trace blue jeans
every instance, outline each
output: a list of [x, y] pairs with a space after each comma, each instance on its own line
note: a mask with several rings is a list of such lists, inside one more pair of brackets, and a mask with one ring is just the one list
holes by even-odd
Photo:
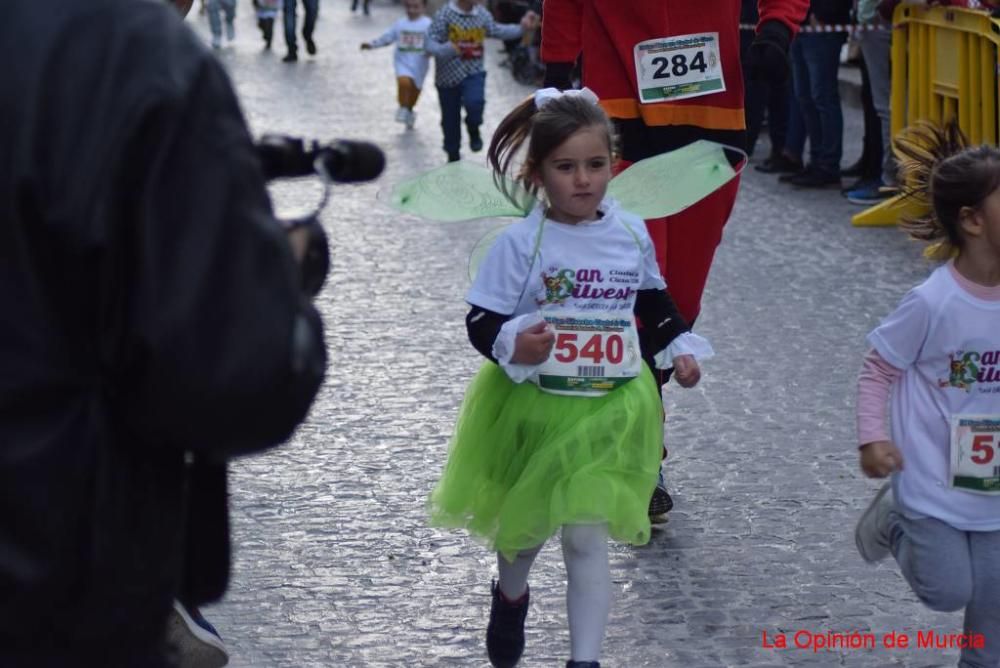
[[222, 34], [222, 22], [220, 18], [220, 11], [224, 14], [226, 23], [233, 24], [236, 10], [236, 0], [210, 0], [207, 4], [207, 11], [212, 35], [216, 38], [221, 38]]
[[896, 184], [896, 170], [892, 147], [890, 110], [891, 84], [890, 71], [892, 30], [870, 30], [860, 33], [859, 41], [870, 80], [873, 106], [880, 120], [883, 163], [881, 175], [884, 184]]
[[483, 112], [485, 104], [485, 71], [467, 76], [458, 86], [448, 87], [437, 86], [441, 112], [441, 122], [444, 138], [443, 147], [450, 158], [456, 158], [460, 155], [461, 139], [461, 111], [464, 106], [466, 114], [465, 122], [470, 135], [477, 134], [483, 121]]
[[839, 175], [842, 151], [843, 118], [840, 103], [838, 76], [840, 50], [847, 36], [843, 33], [803, 33], [793, 41], [791, 49], [794, 93], [798, 99], [810, 145], [810, 167], [827, 175]]
[[[297, 53], [296, 32], [296, 0], [285, 0], [283, 7], [283, 21], [286, 45], [289, 53]], [[301, 0], [305, 13], [303, 29], [303, 37], [308, 40], [312, 38], [318, 14], [319, 0]]]
[[783, 152], [788, 157], [798, 159], [801, 163], [803, 156], [806, 139], [806, 131], [801, 109], [798, 99], [792, 90], [787, 99], [788, 109], [788, 122], [785, 142]]

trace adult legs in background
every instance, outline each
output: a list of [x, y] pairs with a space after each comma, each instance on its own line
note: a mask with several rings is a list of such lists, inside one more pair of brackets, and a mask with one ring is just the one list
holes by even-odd
[[287, 62], [294, 62], [297, 58], [296, 20], [297, 4], [297, 0], [284, 0], [283, 7], [283, 26], [287, 53], [284, 59]]
[[807, 33], [798, 37], [793, 43], [792, 52], [794, 87], [799, 100], [810, 144], [810, 160], [806, 172], [787, 179], [789, 183], [804, 187], [821, 187], [840, 183], [840, 161], [842, 154], [842, 142], [843, 122], [837, 79], [840, 49], [846, 36], [840, 33]]
[[212, 46], [215, 48], [220, 48], [222, 44], [223, 20], [220, 14], [224, 15], [228, 39], [234, 39], [234, 21], [236, 8], [235, 4], [237, 0], [208, 0], [207, 5], [207, 9], [212, 37]]
[[[287, 54], [284, 59], [285, 62], [293, 62], [297, 60], [296, 20], [296, 0], [285, 0], [283, 8], [283, 22]], [[316, 47], [312, 38], [318, 16], [318, 0], [302, 0], [304, 12], [303, 36], [308, 52], [312, 55], [316, 53]]]
[[891, 30], [869, 30], [861, 33], [860, 44], [870, 80], [873, 107], [878, 116], [880, 127], [880, 136], [882, 148], [882, 164], [881, 177], [884, 185], [892, 186], [896, 184], [896, 170], [892, 147], [890, 108], [891, 86], [890, 72], [891, 60]]
[[880, 176], [883, 154], [883, 147], [880, 122], [873, 99], [869, 69], [862, 53], [860, 64], [862, 76], [862, 101], [864, 113], [864, 129], [863, 148], [860, 178], [868, 180], [876, 179]]
[[806, 139], [806, 131], [804, 121], [792, 79], [788, 79], [781, 89], [772, 87], [767, 110], [770, 119], [772, 147], [777, 144], [776, 127], [784, 130], [780, 148], [776, 154], [774, 148], [770, 157], [761, 164], [755, 166], [755, 170], [767, 173], [795, 174], [803, 170], [803, 155]]
[[[306, 44], [306, 50], [311, 55], [315, 55], [317, 51], [313, 36], [315, 30], [315, 26], [318, 18], [319, 0], [302, 0], [304, 12], [304, 19], [302, 33], [303, 38]], [[365, 13], [368, 14], [368, 3], [366, 0], [365, 5]]]

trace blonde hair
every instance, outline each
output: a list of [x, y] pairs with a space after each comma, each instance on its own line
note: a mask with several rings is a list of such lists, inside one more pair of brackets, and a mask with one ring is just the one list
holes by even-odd
[[932, 259], [945, 260], [955, 256], [961, 251], [964, 243], [960, 223], [962, 208], [977, 207], [1000, 186], [1000, 151], [996, 147], [983, 145], [971, 146], [954, 120], [942, 127], [922, 120], [904, 131], [895, 139], [894, 150], [899, 166], [899, 175], [903, 195], [921, 205], [928, 213], [904, 218], [899, 225], [913, 238], [930, 243], [924, 254]]

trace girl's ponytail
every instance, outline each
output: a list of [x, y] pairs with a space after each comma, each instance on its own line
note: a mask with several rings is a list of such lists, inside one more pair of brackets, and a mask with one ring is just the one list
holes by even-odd
[[[510, 175], [512, 160], [524, 143], [530, 138], [533, 118], [537, 110], [533, 97], [528, 97], [508, 114], [501, 122], [494, 133], [487, 154], [487, 159], [493, 171], [494, 182], [504, 195], [516, 206], [523, 207], [525, 204], [523, 196], [519, 197], [513, 185], [522, 175]], [[537, 194], [537, 186], [529, 182], [524, 182], [525, 189], [533, 196]]]
[[972, 146], [953, 119], [943, 127], [926, 122], [921, 122], [903, 131], [895, 141], [895, 148], [903, 194], [926, 209], [926, 214], [904, 218], [900, 225], [912, 238], [932, 243], [925, 251], [925, 255], [933, 259], [945, 260], [956, 255], [964, 245], [961, 227], [962, 208], [977, 207], [1000, 186], [1000, 149], [986, 145]]
[[[898, 165], [898, 176], [901, 194], [918, 205], [925, 213], [913, 216], [904, 216], [899, 226], [914, 239], [931, 243], [924, 255], [933, 259], [944, 260], [950, 258], [961, 245], [956, 218], [953, 225], [941, 219], [934, 205], [934, 182], [940, 165], [967, 148], [968, 141], [955, 122], [951, 121], [943, 127], [926, 121], [918, 121], [915, 125], [905, 128], [895, 139], [893, 149]], [[941, 190], [941, 183], [936, 190]]]

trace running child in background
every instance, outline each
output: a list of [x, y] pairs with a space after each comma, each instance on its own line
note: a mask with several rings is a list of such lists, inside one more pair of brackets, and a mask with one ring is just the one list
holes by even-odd
[[279, 11], [282, 7], [282, 0], [253, 0], [256, 11], [258, 29], [260, 29], [266, 50], [270, 50], [272, 45], [274, 24]]
[[[863, 514], [854, 534], [860, 554], [871, 563], [892, 554], [916, 596], [934, 611], [964, 611], [964, 631], [967, 641], [958, 665], [965, 668], [1000, 666], [1000, 472], [1000, 268], [1000, 150], [991, 146], [966, 147], [964, 138], [953, 124], [943, 130], [926, 125], [897, 140], [897, 152], [905, 157], [901, 182], [924, 184], [933, 206], [929, 215], [903, 223], [913, 238], [933, 243], [927, 255], [945, 261], [921, 284], [910, 290], [891, 314], [867, 338], [871, 345], [858, 380], [857, 412], [861, 468], [868, 477], [890, 477]], [[886, 404], [890, 404], [891, 433], [884, 430]]]
[[461, 137], [461, 114], [463, 106], [466, 113], [465, 121], [471, 152], [478, 152], [484, 147], [480, 131], [485, 103], [484, 43], [487, 36], [509, 41], [519, 39], [524, 29], [536, 28], [539, 24], [538, 15], [530, 10], [522, 18], [520, 24], [497, 24], [488, 10], [472, 0], [450, 0], [435, 16], [428, 33], [427, 50], [437, 58], [435, 75], [442, 115], [441, 123], [444, 137], [443, 146], [450, 163], [460, 159]]
[[211, 44], [214, 49], [222, 49], [223, 40], [223, 18], [225, 26], [226, 38], [231, 43], [235, 38], [235, 28], [234, 23], [236, 11], [236, 0], [208, 0], [207, 7], [210, 29], [212, 35]]
[[[498, 184], [515, 204], [511, 176], [531, 194], [544, 193], [544, 202], [503, 232], [488, 253], [466, 298], [471, 308], [466, 320], [470, 343], [487, 359], [467, 390], [443, 475], [429, 501], [432, 524], [464, 527], [496, 549], [500, 580], [494, 582], [486, 643], [491, 664], [501, 667], [515, 666], [524, 650], [524, 624], [529, 604], [528, 573], [544, 542], [559, 529], [568, 579], [567, 599], [572, 667], [596, 667], [612, 600], [607, 538], [639, 545], [649, 540], [648, 500], [657, 479], [663, 435], [662, 407], [652, 374], [641, 358], [635, 314], [651, 327], [659, 364], [673, 366], [679, 383], [688, 388], [697, 384], [701, 372], [692, 351], [705, 340], [691, 334], [666, 290], [644, 222], [604, 196], [612, 174], [612, 127], [593, 92], [544, 89], [518, 106], [499, 124], [487, 154]], [[523, 165], [514, 175], [514, 156], [527, 144]]]
[[426, 0], [404, 0], [405, 18], [400, 18], [384, 34], [373, 40], [361, 44], [361, 49], [366, 50], [386, 46], [395, 42], [394, 65], [397, 82], [398, 108], [395, 119], [409, 128], [414, 126], [416, 116], [414, 111], [414, 107], [419, 97], [429, 66], [429, 55], [425, 49], [425, 42], [427, 31], [431, 24], [431, 19], [425, 15]]

